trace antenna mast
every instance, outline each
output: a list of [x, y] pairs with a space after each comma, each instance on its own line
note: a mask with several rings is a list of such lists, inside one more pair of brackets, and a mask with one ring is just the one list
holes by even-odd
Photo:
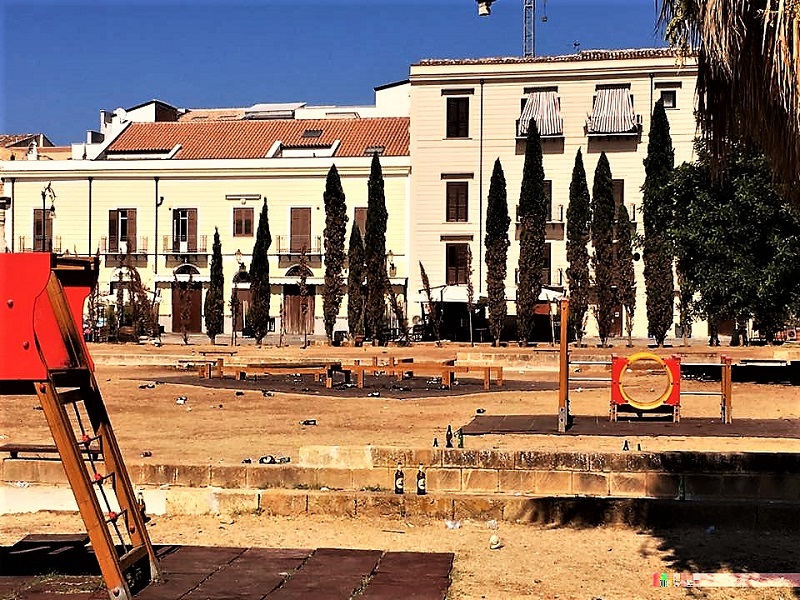
[[523, 57], [530, 57], [535, 56], [536, 52], [535, 18], [536, 12], [536, 0], [523, 0]]

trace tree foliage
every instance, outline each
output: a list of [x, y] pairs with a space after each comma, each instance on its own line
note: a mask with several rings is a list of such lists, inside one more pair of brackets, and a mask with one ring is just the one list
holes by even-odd
[[267, 200], [264, 199], [257, 230], [250, 271], [251, 289], [251, 303], [248, 314], [248, 321], [257, 344], [261, 344], [263, 339], [269, 331], [270, 291], [268, 252], [272, 242], [269, 225]]
[[675, 222], [672, 232], [676, 245], [678, 262], [689, 289], [699, 292], [694, 308], [713, 322], [729, 318], [744, 319], [753, 318], [759, 331], [770, 339], [797, 310], [800, 293], [800, 222], [796, 212], [777, 191], [770, 167], [763, 155], [739, 143], [734, 145], [721, 181], [712, 181], [709, 153], [702, 146], [698, 148], [698, 163], [682, 165], [676, 169], [670, 188], [675, 200]]
[[488, 196], [485, 242], [486, 249], [487, 287], [489, 329], [495, 345], [499, 344], [500, 336], [504, 326], [507, 310], [505, 292], [505, 283], [507, 272], [507, 254], [510, 243], [508, 232], [510, 221], [508, 210], [506, 183], [501, 163], [498, 157], [495, 162], [491, 179]]
[[580, 346], [583, 337], [585, 316], [588, 309], [591, 280], [589, 268], [589, 255], [587, 246], [590, 239], [591, 211], [590, 198], [581, 151], [578, 149], [575, 160], [569, 194], [569, 204], [567, 210], [567, 258], [569, 265], [566, 272], [570, 301], [569, 322], [568, 326], [575, 335]]
[[595, 313], [601, 345], [606, 346], [612, 329], [615, 300], [615, 273], [613, 239], [615, 212], [612, 177], [609, 163], [604, 151], [599, 158], [594, 177], [592, 195], [592, 218], [591, 235], [594, 252], [592, 259], [595, 275], [595, 284], [596, 302]]
[[221, 244], [218, 228], [215, 228], [210, 269], [210, 281], [205, 300], [204, 306], [206, 333], [214, 345], [216, 336], [224, 332], [223, 319], [224, 304], [223, 291], [224, 282]]
[[373, 153], [370, 176], [368, 182], [368, 204], [364, 239], [366, 275], [365, 325], [366, 333], [374, 339], [382, 332], [385, 318], [385, 284], [387, 279], [386, 270], [386, 243], [385, 239], [388, 216], [385, 204], [384, 183], [380, 162], [377, 153]]
[[659, 346], [663, 345], [667, 333], [673, 323], [674, 307], [673, 248], [668, 235], [673, 219], [673, 202], [669, 186], [674, 166], [674, 154], [668, 121], [662, 99], [655, 103], [650, 129], [647, 156], [644, 161], [646, 177], [642, 190], [643, 194], [642, 207], [644, 226], [644, 275], [647, 299], [646, 303], [648, 328]]
[[347, 223], [348, 219], [344, 193], [336, 166], [332, 165], [327, 175], [325, 191], [323, 195], [326, 215], [326, 223], [324, 231], [325, 271], [325, 284], [323, 294], [323, 316], [326, 334], [329, 341], [332, 341], [334, 329], [344, 293], [343, 288], [344, 281], [343, 274], [345, 259], [345, 243]]
[[626, 332], [628, 337], [628, 345], [632, 346], [632, 333], [636, 304], [636, 287], [633, 250], [633, 228], [630, 221], [630, 216], [625, 206], [622, 202], [617, 209], [616, 228], [616, 247], [617, 253], [615, 262], [616, 272], [616, 278], [617, 298], [625, 313]]
[[545, 191], [541, 141], [535, 119], [531, 119], [528, 128], [518, 213], [520, 224], [520, 240], [517, 293], [517, 323], [519, 340], [524, 344], [533, 337], [535, 307], [542, 288], [542, 272], [545, 265], [545, 239], [548, 203]]
[[349, 332], [351, 336], [364, 334], [364, 321], [365, 299], [364, 283], [365, 277], [365, 250], [358, 224], [353, 222], [349, 243], [348, 255], [347, 308]]

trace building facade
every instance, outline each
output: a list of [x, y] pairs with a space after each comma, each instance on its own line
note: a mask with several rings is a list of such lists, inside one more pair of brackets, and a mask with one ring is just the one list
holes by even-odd
[[[466, 302], [467, 247], [474, 257], [473, 282], [476, 298], [486, 294], [485, 237], [486, 200], [494, 161], [499, 157], [506, 177], [510, 219], [507, 287], [508, 313], [515, 314], [515, 275], [519, 254], [516, 213], [521, 183], [528, 120], [535, 117], [542, 139], [543, 163], [550, 200], [550, 216], [546, 227], [547, 253], [544, 282], [556, 290], [566, 287], [566, 217], [572, 171], [578, 148], [582, 151], [590, 191], [599, 154], [605, 152], [611, 165], [616, 203], [624, 202], [639, 233], [643, 233], [641, 204], [650, 117], [655, 102], [662, 98], [669, 118], [676, 164], [691, 160], [696, 129], [694, 114], [697, 69], [694, 62], [680, 63], [668, 48], [612, 51], [585, 51], [569, 56], [462, 60], [425, 60], [411, 66], [411, 183], [413, 228], [409, 248], [413, 266], [421, 258], [433, 287], [441, 286], [441, 297], [457, 305]], [[639, 338], [647, 335], [643, 265], [636, 261], [637, 301], [633, 332]], [[418, 268], [409, 272], [409, 288], [413, 293], [422, 287]], [[597, 333], [593, 317], [588, 322], [589, 335]], [[625, 330], [621, 317], [614, 325], [618, 334]]]
[[[276, 333], [324, 335], [321, 294], [324, 277], [323, 240], [325, 217], [323, 194], [329, 167], [336, 165], [346, 197], [349, 234], [354, 222], [363, 230], [366, 216], [368, 181], [373, 153], [379, 154], [384, 178], [388, 220], [386, 246], [389, 277], [399, 297], [406, 298], [409, 191], [408, 117], [361, 117], [354, 109], [346, 118], [332, 110], [315, 119], [278, 118], [273, 114], [257, 118], [180, 120], [173, 116], [161, 122], [155, 113], [144, 121], [123, 122], [127, 111], [113, 113], [118, 123], [111, 140], [96, 139], [102, 147], [96, 158], [53, 161], [7, 161], [1, 164], [6, 193], [12, 200], [7, 214], [6, 234], [12, 251], [48, 251], [76, 254], [101, 254], [100, 292], [112, 301], [117, 286], [128, 279], [128, 264], [132, 264], [157, 302], [159, 322], [166, 331], [182, 331], [180, 303], [188, 300], [179, 290], [188, 286], [189, 332], [203, 332], [202, 306], [210, 277], [210, 262], [215, 229], [220, 232], [225, 282], [225, 332], [245, 329], [249, 287], [248, 274], [259, 216], [266, 200], [272, 239], [270, 254], [271, 309]], [[298, 281], [305, 261], [310, 311], [301, 311]], [[245, 308], [233, 316], [228, 301], [234, 290]], [[347, 330], [345, 298], [335, 330]]]

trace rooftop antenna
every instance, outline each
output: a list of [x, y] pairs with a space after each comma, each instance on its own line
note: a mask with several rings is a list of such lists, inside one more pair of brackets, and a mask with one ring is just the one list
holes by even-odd
[[547, 10], [547, 0], [543, 0], [543, 5], [541, 21], [543, 23], [547, 23], [548, 21]]

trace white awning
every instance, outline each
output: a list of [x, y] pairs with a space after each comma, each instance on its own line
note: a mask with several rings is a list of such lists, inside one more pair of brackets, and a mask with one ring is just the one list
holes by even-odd
[[596, 94], [592, 112], [587, 121], [587, 129], [589, 134], [616, 134], [633, 133], [637, 131], [637, 122], [629, 86], [615, 86], [603, 87], [596, 90]]
[[543, 90], [529, 93], [518, 124], [518, 137], [527, 136], [530, 119], [535, 119], [540, 136], [545, 137], [559, 136], [563, 135], [563, 120], [560, 114], [560, 104], [557, 91], [553, 90]]

